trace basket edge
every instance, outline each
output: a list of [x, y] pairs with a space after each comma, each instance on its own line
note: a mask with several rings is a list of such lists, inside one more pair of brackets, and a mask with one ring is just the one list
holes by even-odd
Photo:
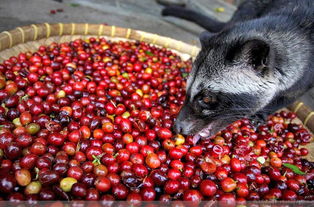
[[118, 27], [113, 25], [111, 26], [100, 24], [76, 23], [56, 23], [52, 24], [46, 23], [41, 24], [33, 24], [28, 26], [18, 27], [15, 29], [9, 31], [5, 31], [0, 33], [0, 51], [11, 48], [16, 45], [30, 41], [35, 41], [40, 39], [54, 36], [73, 35], [91, 35], [100, 36], [104, 35], [114, 37], [119, 37], [141, 41], [143, 41], [164, 47], [176, 50], [180, 52], [188, 54], [192, 57], [195, 57], [198, 53], [200, 49], [196, 45], [192, 45], [172, 38], [159, 35], [139, 30], [128, 28]]

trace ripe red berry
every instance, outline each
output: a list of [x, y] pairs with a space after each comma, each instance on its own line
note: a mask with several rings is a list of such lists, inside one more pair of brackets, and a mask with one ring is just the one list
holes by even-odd
[[112, 188], [112, 192], [113, 196], [117, 199], [126, 199], [129, 191], [126, 186], [125, 186], [122, 184], [116, 184], [118, 185], [114, 185]]
[[200, 192], [196, 190], [188, 190], [184, 192], [183, 196], [183, 200], [185, 201], [200, 202], [202, 200], [202, 196]]
[[162, 128], [158, 130], [157, 133], [158, 137], [162, 139], [170, 139], [172, 137], [172, 133], [169, 129], [165, 128]]
[[221, 187], [224, 192], [232, 192], [237, 186], [236, 182], [231, 178], [225, 178], [225, 179], [221, 181]]
[[95, 184], [96, 189], [100, 191], [101, 192], [105, 192], [109, 191], [111, 187], [111, 183], [109, 179], [103, 176], [100, 176], [96, 179]]
[[216, 185], [213, 181], [209, 180], [203, 180], [200, 185], [200, 191], [203, 196], [209, 197], [214, 196], [217, 190], [217, 186]]
[[126, 119], [123, 118], [120, 123], [120, 127], [123, 132], [127, 133], [131, 132], [132, 128], [132, 124], [131, 124], [130, 120]]
[[63, 145], [64, 143], [65, 138], [64, 135], [61, 134], [56, 132], [57, 133], [54, 133], [50, 134], [48, 138], [48, 142], [53, 145], [58, 146]]
[[180, 188], [180, 184], [179, 181], [175, 180], [170, 180], [166, 182], [164, 186], [164, 191], [168, 194], [174, 194], [178, 192]]
[[103, 124], [102, 127], [103, 131], [106, 133], [112, 133], [114, 130], [114, 126], [111, 122], [107, 122]]
[[160, 167], [161, 163], [157, 155], [158, 154], [153, 153], [149, 153], [151, 154], [148, 154], [145, 160], [145, 162], [147, 165], [149, 167], [153, 169]]
[[241, 163], [241, 161], [240, 160], [236, 158], [232, 158], [230, 161], [232, 171], [236, 172], [240, 172], [242, 168]]
[[69, 141], [76, 143], [80, 141], [81, 137], [81, 132], [79, 130], [75, 130], [71, 132], [68, 136]]
[[243, 198], [247, 197], [249, 193], [249, 189], [247, 185], [248, 184], [242, 183], [238, 183], [240, 184], [237, 184], [236, 192], [239, 197], [243, 197]]

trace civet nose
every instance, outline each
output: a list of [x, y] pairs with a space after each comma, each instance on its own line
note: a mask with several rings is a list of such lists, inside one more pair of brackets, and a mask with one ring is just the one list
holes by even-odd
[[182, 134], [183, 128], [182, 123], [178, 120], [176, 120], [174, 126], [174, 131], [178, 134]]

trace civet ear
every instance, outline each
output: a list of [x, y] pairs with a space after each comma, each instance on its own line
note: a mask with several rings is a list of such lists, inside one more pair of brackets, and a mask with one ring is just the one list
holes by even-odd
[[233, 47], [229, 50], [227, 55], [227, 59], [232, 62], [236, 62], [238, 61], [245, 62], [253, 68], [257, 70], [260, 70], [268, 67], [269, 61], [270, 47], [268, 43], [262, 40], [256, 39], [251, 39], [253, 40], [248, 40], [242, 44]]

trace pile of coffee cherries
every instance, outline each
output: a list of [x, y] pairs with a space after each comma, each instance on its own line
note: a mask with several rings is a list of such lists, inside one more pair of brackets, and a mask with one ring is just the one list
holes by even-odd
[[303, 146], [311, 142], [311, 134], [300, 125], [294, 123], [295, 114], [285, 111], [272, 115], [266, 124], [256, 128], [246, 119], [237, 121], [213, 137], [202, 139], [197, 143], [193, 144], [193, 137], [176, 134], [172, 131], [173, 124], [185, 97], [186, 78], [191, 69], [191, 60], [184, 61], [172, 51], [142, 42], [110, 42], [103, 38], [91, 38], [87, 40], [77, 40], [67, 43], [53, 43], [48, 46], [40, 46], [37, 52], [22, 53], [3, 62], [0, 67], [0, 196], [2, 200], [20, 201], [25, 200], [34, 202], [38, 200], [94, 200], [163, 201], [181, 200], [188, 201], [214, 200], [243, 202], [247, 200], [314, 200], [314, 164], [303, 158], [310, 152]]

